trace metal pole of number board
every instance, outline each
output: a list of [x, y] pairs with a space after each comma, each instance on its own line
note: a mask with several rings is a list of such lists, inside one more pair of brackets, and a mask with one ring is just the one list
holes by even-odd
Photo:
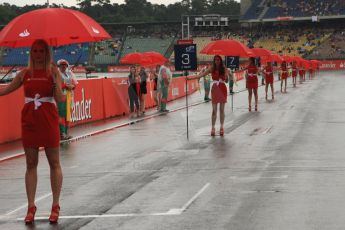
[[231, 94], [232, 106], [232, 113], [234, 109], [234, 104], [233, 95], [234, 93]]
[[189, 140], [189, 120], [188, 105], [188, 80], [186, 76], [185, 80], [186, 84], [185, 82], [186, 98], [186, 117], [187, 133], [187, 140]]

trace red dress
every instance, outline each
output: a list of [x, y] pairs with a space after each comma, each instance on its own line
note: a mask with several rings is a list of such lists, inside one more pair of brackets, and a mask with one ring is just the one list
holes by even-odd
[[[22, 126], [22, 140], [24, 148], [36, 148], [40, 147], [55, 148], [59, 146], [60, 139], [59, 128], [59, 119], [56, 106], [53, 102], [53, 77], [46, 74], [45, 70], [34, 70], [32, 76], [28, 71], [24, 76], [23, 80], [24, 92], [26, 98], [32, 102], [26, 102], [22, 110], [22, 116], [21, 120]], [[41, 100], [50, 99], [51, 102], [46, 102], [40, 101], [41, 106], [37, 106], [32, 100], [35, 96], [41, 98]]]
[[258, 88], [258, 81], [257, 74], [258, 70], [256, 66], [252, 65], [251, 65], [247, 67], [248, 71], [247, 84], [247, 88], [250, 89], [254, 89]]
[[281, 75], [281, 79], [284, 80], [288, 78], [288, 73], [286, 65], [285, 68], [283, 65], [281, 68], [282, 74]]
[[292, 68], [292, 77], [295, 77], [293, 78], [297, 77], [297, 68]]
[[213, 104], [222, 103], [226, 103], [227, 101], [227, 88], [225, 82], [226, 78], [225, 75], [221, 75], [220, 76], [219, 71], [216, 70], [212, 72], [212, 80], [214, 81], [212, 85], [211, 92], [212, 102]]
[[305, 75], [305, 71], [302, 67], [300, 70], [299, 68], [299, 74], [300, 76], [304, 76]]
[[272, 66], [266, 66], [264, 70], [265, 74], [265, 80], [267, 84], [273, 84], [274, 79], [273, 74], [273, 70]]

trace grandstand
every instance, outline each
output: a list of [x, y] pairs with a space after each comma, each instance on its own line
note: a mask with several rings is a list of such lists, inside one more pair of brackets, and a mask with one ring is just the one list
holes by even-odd
[[[87, 65], [89, 57], [89, 43], [84, 43], [82, 44], [77, 44], [53, 48], [53, 54], [54, 60], [65, 59], [71, 63], [75, 63], [78, 61], [79, 64]], [[7, 66], [14, 66], [12, 65], [22, 66], [27, 65], [28, 61], [29, 53], [29, 48], [18, 48], [14, 49], [8, 48], [4, 48], [1, 53], [2, 65]]]
[[247, 0], [246, 3], [249, 7], [242, 13], [241, 21], [268, 21], [275, 20], [280, 17], [291, 17], [300, 20], [308, 18], [315, 16], [322, 18], [344, 18], [345, 12], [345, 1], [341, 0], [248, 0], [250, 1], [249, 5]]
[[166, 52], [168, 51], [169, 47], [173, 45], [175, 40], [175, 36], [167, 36], [153, 37], [147, 36], [149, 37], [139, 36], [127, 36], [123, 46], [121, 56], [123, 56], [129, 53], [137, 52], [154, 51], [160, 53], [165, 56], [167, 56]]

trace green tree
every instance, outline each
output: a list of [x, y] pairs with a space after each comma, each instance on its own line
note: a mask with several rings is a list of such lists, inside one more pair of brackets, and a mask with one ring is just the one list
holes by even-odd
[[208, 4], [207, 0], [192, 0], [191, 2], [191, 6], [192, 10], [191, 8], [193, 14], [204, 14], [206, 11], [208, 7]]

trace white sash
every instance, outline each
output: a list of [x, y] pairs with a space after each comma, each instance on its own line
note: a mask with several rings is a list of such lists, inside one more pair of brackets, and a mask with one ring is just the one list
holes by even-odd
[[42, 104], [42, 103], [46, 102], [50, 103], [54, 103], [54, 98], [52, 97], [42, 97], [42, 99], [38, 93], [36, 93], [34, 98], [26, 97], [25, 98], [25, 103], [29, 103], [34, 102], [35, 108], [36, 111]]

